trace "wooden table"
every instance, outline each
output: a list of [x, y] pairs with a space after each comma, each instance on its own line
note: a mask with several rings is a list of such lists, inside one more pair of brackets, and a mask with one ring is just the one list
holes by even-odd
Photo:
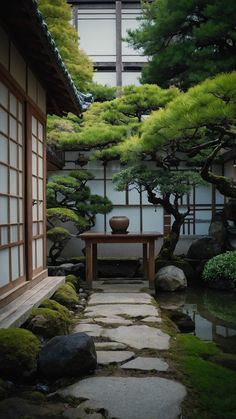
[[163, 235], [157, 232], [155, 233], [148, 232], [138, 233], [116, 234], [97, 232], [92, 232], [91, 231], [80, 234], [80, 238], [85, 241], [86, 259], [86, 280], [90, 288], [92, 288], [92, 281], [97, 278], [97, 243], [104, 243], [108, 244], [115, 243], [123, 243], [127, 244], [136, 243], [141, 243], [143, 247], [143, 262], [144, 278], [149, 281], [149, 287], [153, 289], [154, 288], [155, 272], [155, 240], [156, 240]]

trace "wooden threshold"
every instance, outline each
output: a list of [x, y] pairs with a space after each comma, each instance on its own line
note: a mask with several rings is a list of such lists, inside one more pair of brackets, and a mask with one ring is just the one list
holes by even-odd
[[65, 277], [61, 276], [55, 277], [47, 277], [31, 288], [25, 291], [24, 293], [2, 308], [0, 310], [0, 328], [19, 327], [26, 321], [30, 314], [33, 308], [39, 306], [42, 301], [47, 298], [50, 298], [58, 287], [65, 282]]

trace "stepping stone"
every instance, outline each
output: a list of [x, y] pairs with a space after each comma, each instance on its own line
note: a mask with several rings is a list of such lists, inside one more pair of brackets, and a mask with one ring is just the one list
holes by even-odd
[[73, 333], [82, 332], [86, 333], [90, 336], [96, 337], [100, 337], [104, 329], [99, 325], [93, 324], [80, 324], [80, 323], [76, 325], [73, 330]]
[[156, 323], [161, 323], [162, 321], [160, 317], [153, 316], [150, 316], [146, 317], [140, 320], [143, 322]]
[[169, 344], [170, 336], [160, 330], [156, 328], [145, 325], [136, 325], [132, 326], [121, 326], [117, 328], [109, 329], [104, 329], [102, 336], [118, 342], [124, 343], [133, 348], [140, 349], [145, 349], [145, 348], [161, 350], [165, 350], [169, 348]]
[[113, 363], [117, 363], [121, 362], [126, 361], [135, 356], [136, 355], [132, 352], [128, 351], [103, 351], [99, 350], [98, 352], [97, 350], [97, 363], [101, 365], [105, 365]]
[[63, 418], [64, 417], [68, 419], [104, 419], [104, 415], [101, 413], [99, 413], [99, 408], [95, 406], [95, 404], [87, 400], [87, 401], [80, 403], [78, 407], [74, 408], [67, 408], [63, 414]]
[[152, 305], [144, 304], [132, 304], [134, 305], [126, 304], [113, 304], [101, 305], [103, 304], [95, 306], [88, 306], [84, 312], [84, 316], [89, 317], [99, 317], [103, 316], [108, 317], [112, 317], [122, 315], [127, 315], [133, 318], [141, 316], [143, 317], [152, 316], [158, 316], [158, 309]]
[[107, 324], [110, 325], [114, 324], [127, 325], [131, 325], [133, 324], [132, 320], [125, 319], [121, 317], [115, 316], [107, 318], [109, 317], [93, 318], [94, 322]]
[[126, 363], [121, 366], [122, 369], [129, 369], [140, 370], [149, 371], [153, 370], [160, 371], [167, 371], [169, 367], [169, 365], [164, 361], [159, 358], [155, 358], [137, 357], [137, 358]]
[[137, 284], [127, 283], [129, 284], [100, 284], [97, 282], [96, 281], [96, 285], [94, 281], [93, 284], [94, 288], [97, 288], [105, 293], [110, 293], [110, 292], [114, 293], [118, 293], [120, 292], [125, 293], [130, 292], [135, 293], [139, 293], [142, 289], [147, 288], [148, 291], [149, 285], [147, 281], [144, 281]]
[[89, 399], [96, 407], [105, 408], [111, 417], [122, 419], [177, 419], [181, 413], [181, 404], [186, 395], [185, 387], [181, 384], [175, 381], [163, 378], [155, 377], [147, 377], [143, 378], [131, 377], [93, 377], [82, 380], [68, 387], [64, 390], [59, 392], [60, 394]]
[[113, 342], [108, 341], [110, 342], [95, 342], [95, 346], [96, 350], [105, 349], [113, 350], [117, 350], [126, 349], [127, 347], [127, 346], [121, 343]]
[[153, 300], [151, 296], [146, 293], [120, 293], [116, 292], [118, 293], [96, 293], [91, 296], [89, 300], [89, 306], [99, 304], [117, 304], [115, 303], [124, 304], [150, 304]]

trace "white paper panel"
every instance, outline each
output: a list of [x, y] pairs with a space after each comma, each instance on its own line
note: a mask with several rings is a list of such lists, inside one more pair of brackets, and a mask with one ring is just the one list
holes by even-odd
[[107, 181], [106, 184], [106, 193], [107, 197], [113, 202], [111, 203], [119, 205], [125, 204], [125, 199], [126, 195], [125, 192], [121, 191], [123, 192], [116, 191], [114, 188], [114, 183], [113, 185], [112, 181]]
[[8, 139], [4, 136], [1, 133], [0, 136], [0, 161], [7, 163], [8, 163]]
[[9, 281], [9, 249], [4, 249], [0, 250], [0, 264], [1, 268], [0, 273], [0, 284], [1, 286], [6, 285]]
[[18, 279], [20, 275], [19, 272], [19, 247], [17, 246], [11, 248], [11, 252], [12, 270], [12, 280]]
[[33, 199], [37, 199], [37, 178], [33, 177], [32, 178], [32, 197]]
[[33, 240], [32, 243], [32, 268], [35, 269], [36, 267], [36, 257], [35, 259], [36, 251], [36, 240]]
[[21, 124], [19, 122], [18, 125], [18, 143], [22, 145], [23, 141], [23, 129]]
[[152, 207], [148, 207], [143, 208], [143, 231], [152, 232], [158, 232], [163, 233], [163, 211], [162, 207], [157, 207], [155, 212], [155, 209], [153, 205]]
[[12, 94], [10, 92], [10, 113], [16, 117], [17, 117], [17, 101], [16, 97]]
[[1, 108], [0, 109], [0, 131], [3, 133], [8, 135], [8, 115], [6, 111]]
[[3, 224], [7, 224], [8, 222], [8, 198], [6, 197], [0, 196], [0, 225]]
[[[116, 72], [94, 72], [93, 75], [93, 81], [97, 82], [98, 83], [105, 84], [109, 86], [116, 86]], [[109, 57], [108, 58], [109, 60]]]
[[6, 86], [2, 83], [0, 81], [0, 105], [3, 105], [7, 110], [8, 106], [8, 90]]
[[94, 19], [92, 22], [92, 31], [91, 28], [91, 21], [88, 19], [79, 20], [80, 47], [85, 50], [88, 55], [115, 55], [116, 51], [116, 42], [115, 23], [115, 19], [108, 19], [104, 20], [103, 15], [99, 15], [99, 19]]
[[37, 135], [37, 121], [35, 117], [33, 115], [32, 118], [32, 132], [36, 137]]
[[99, 180], [95, 181], [94, 179], [93, 181], [90, 181], [87, 183], [87, 187], [88, 185], [90, 189], [92, 194], [97, 194], [103, 196], [104, 196], [104, 182]]
[[39, 195], [38, 198], [39, 200], [43, 200], [43, 180], [39, 179], [38, 182], [38, 191]]
[[10, 132], [10, 138], [11, 138], [16, 141], [17, 139], [17, 122], [15, 118], [14, 120], [14, 118], [10, 116], [10, 121], [9, 125], [11, 126], [9, 126]]
[[21, 225], [19, 225], [19, 240], [22, 241], [23, 239], [23, 226]]
[[39, 222], [39, 234], [43, 234], [43, 226], [44, 226], [43, 222]]
[[36, 154], [37, 152], [37, 140], [35, 136], [33, 134], [32, 137], [32, 149]]
[[15, 169], [10, 169], [10, 194], [13, 195], [17, 195], [17, 171], [13, 170]]
[[38, 214], [37, 213], [37, 205], [33, 205], [32, 208], [33, 221], [37, 221]]
[[19, 184], [19, 196], [22, 197], [23, 195], [23, 178], [22, 173], [20, 173], [18, 174]]
[[140, 196], [139, 192], [135, 189], [131, 190], [130, 189], [128, 193], [129, 195], [129, 203], [130, 205], [134, 204], [135, 205], [139, 205], [140, 201]]
[[216, 190], [216, 203], [219, 204], [223, 205], [224, 203], [224, 198], [225, 198], [220, 192]]
[[35, 222], [33, 224], [33, 236], [34, 236], [38, 235], [38, 224], [39, 223]]
[[13, 167], [17, 168], [17, 146], [15, 142], [11, 141], [10, 142], [10, 165]]
[[113, 162], [109, 162], [106, 168], [106, 178], [112, 180], [114, 174], [118, 173], [122, 170], [122, 166], [121, 166], [119, 161], [111, 161]]
[[22, 151], [22, 147], [20, 146], [18, 146], [18, 152], [19, 164], [18, 166], [19, 170], [23, 170], [23, 160]]
[[43, 176], [43, 159], [40, 157], [38, 157], [38, 176], [42, 178]]
[[86, 167], [88, 171], [91, 171], [96, 179], [104, 179], [104, 168], [100, 161], [93, 160], [91, 161], [89, 161]]
[[39, 121], [38, 123], [38, 137], [42, 142], [43, 138], [43, 126]]
[[20, 247], [19, 245], [20, 257], [20, 276], [23, 276], [24, 274], [24, 247], [22, 244]]
[[44, 210], [43, 202], [40, 202], [38, 206], [38, 212], [39, 216], [38, 214], [39, 220], [41, 220], [43, 219], [43, 208]]
[[19, 199], [19, 222], [22, 223], [24, 222], [23, 215], [23, 200], [21, 199]]
[[38, 154], [41, 156], [43, 156], [43, 142], [42, 144], [39, 140], [38, 143]]
[[124, 71], [126, 72], [122, 72], [122, 84], [123, 86], [127, 86], [131, 84], [138, 86], [140, 85], [140, 80], [139, 80], [141, 76], [141, 72], [132, 72]]
[[9, 241], [8, 236], [9, 227], [1, 227], [1, 243], [0, 243], [1, 245], [5, 245], [8, 244]]
[[[122, 38], [125, 38], [129, 29], [133, 30], [137, 29], [138, 26], [139, 28], [140, 22], [135, 18], [139, 16], [137, 12], [136, 14], [134, 9], [133, 15], [124, 15], [123, 13], [122, 26]], [[131, 55], [140, 55], [140, 49], [136, 50], [132, 47], [126, 42], [122, 41], [122, 54]], [[135, 58], [134, 56], [134, 60], [135, 62]]]
[[37, 175], [37, 158], [36, 154], [32, 153], [32, 171], [33, 175]]
[[23, 122], [23, 108], [21, 102], [18, 101], [18, 120], [21, 122]]
[[197, 204], [211, 204], [211, 187], [205, 186], [198, 186], [200, 187], [196, 187], [196, 189], [195, 200]]
[[0, 164], [0, 193], [8, 193], [8, 170], [7, 166]]
[[12, 226], [10, 228], [10, 239], [11, 243], [16, 242], [19, 240], [18, 235], [18, 226], [16, 225]]
[[15, 198], [10, 198], [10, 223], [13, 224], [17, 223], [18, 219], [17, 221], [17, 212], [18, 214], [17, 207], [17, 199]]
[[[105, 227], [104, 224], [104, 215], [100, 214], [97, 214], [96, 217], [95, 221], [95, 225], [91, 230], [91, 231], [104, 232]], [[110, 218], [110, 214], [109, 214], [106, 216]]]
[[37, 266], [38, 268], [42, 266], [43, 266], [43, 239], [37, 239]]

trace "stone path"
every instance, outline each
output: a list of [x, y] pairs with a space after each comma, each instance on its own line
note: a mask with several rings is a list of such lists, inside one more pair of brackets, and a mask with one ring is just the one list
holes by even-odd
[[147, 286], [146, 281], [139, 281], [135, 284], [130, 281], [125, 289], [125, 283], [96, 283], [94, 287], [96, 289], [91, 296], [82, 318], [75, 327], [74, 332], [85, 332], [94, 337], [98, 361], [98, 368], [95, 376], [81, 380], [63, 390], [62, 394], [74, 396], [87, 400], [80, 404], [77, 415], [67, 413], [67, 418], [74, 419], [78, 418], [103, 419], [176, 419], [181, 416], [181, 404], [186, 395], [185, 386], [167, 377], [171, 369], [160, 352], [169, 349], [170, 341], [170, 336], [161, 330], [161, 320], [160, 313], [149, 293], [143, 291]]

